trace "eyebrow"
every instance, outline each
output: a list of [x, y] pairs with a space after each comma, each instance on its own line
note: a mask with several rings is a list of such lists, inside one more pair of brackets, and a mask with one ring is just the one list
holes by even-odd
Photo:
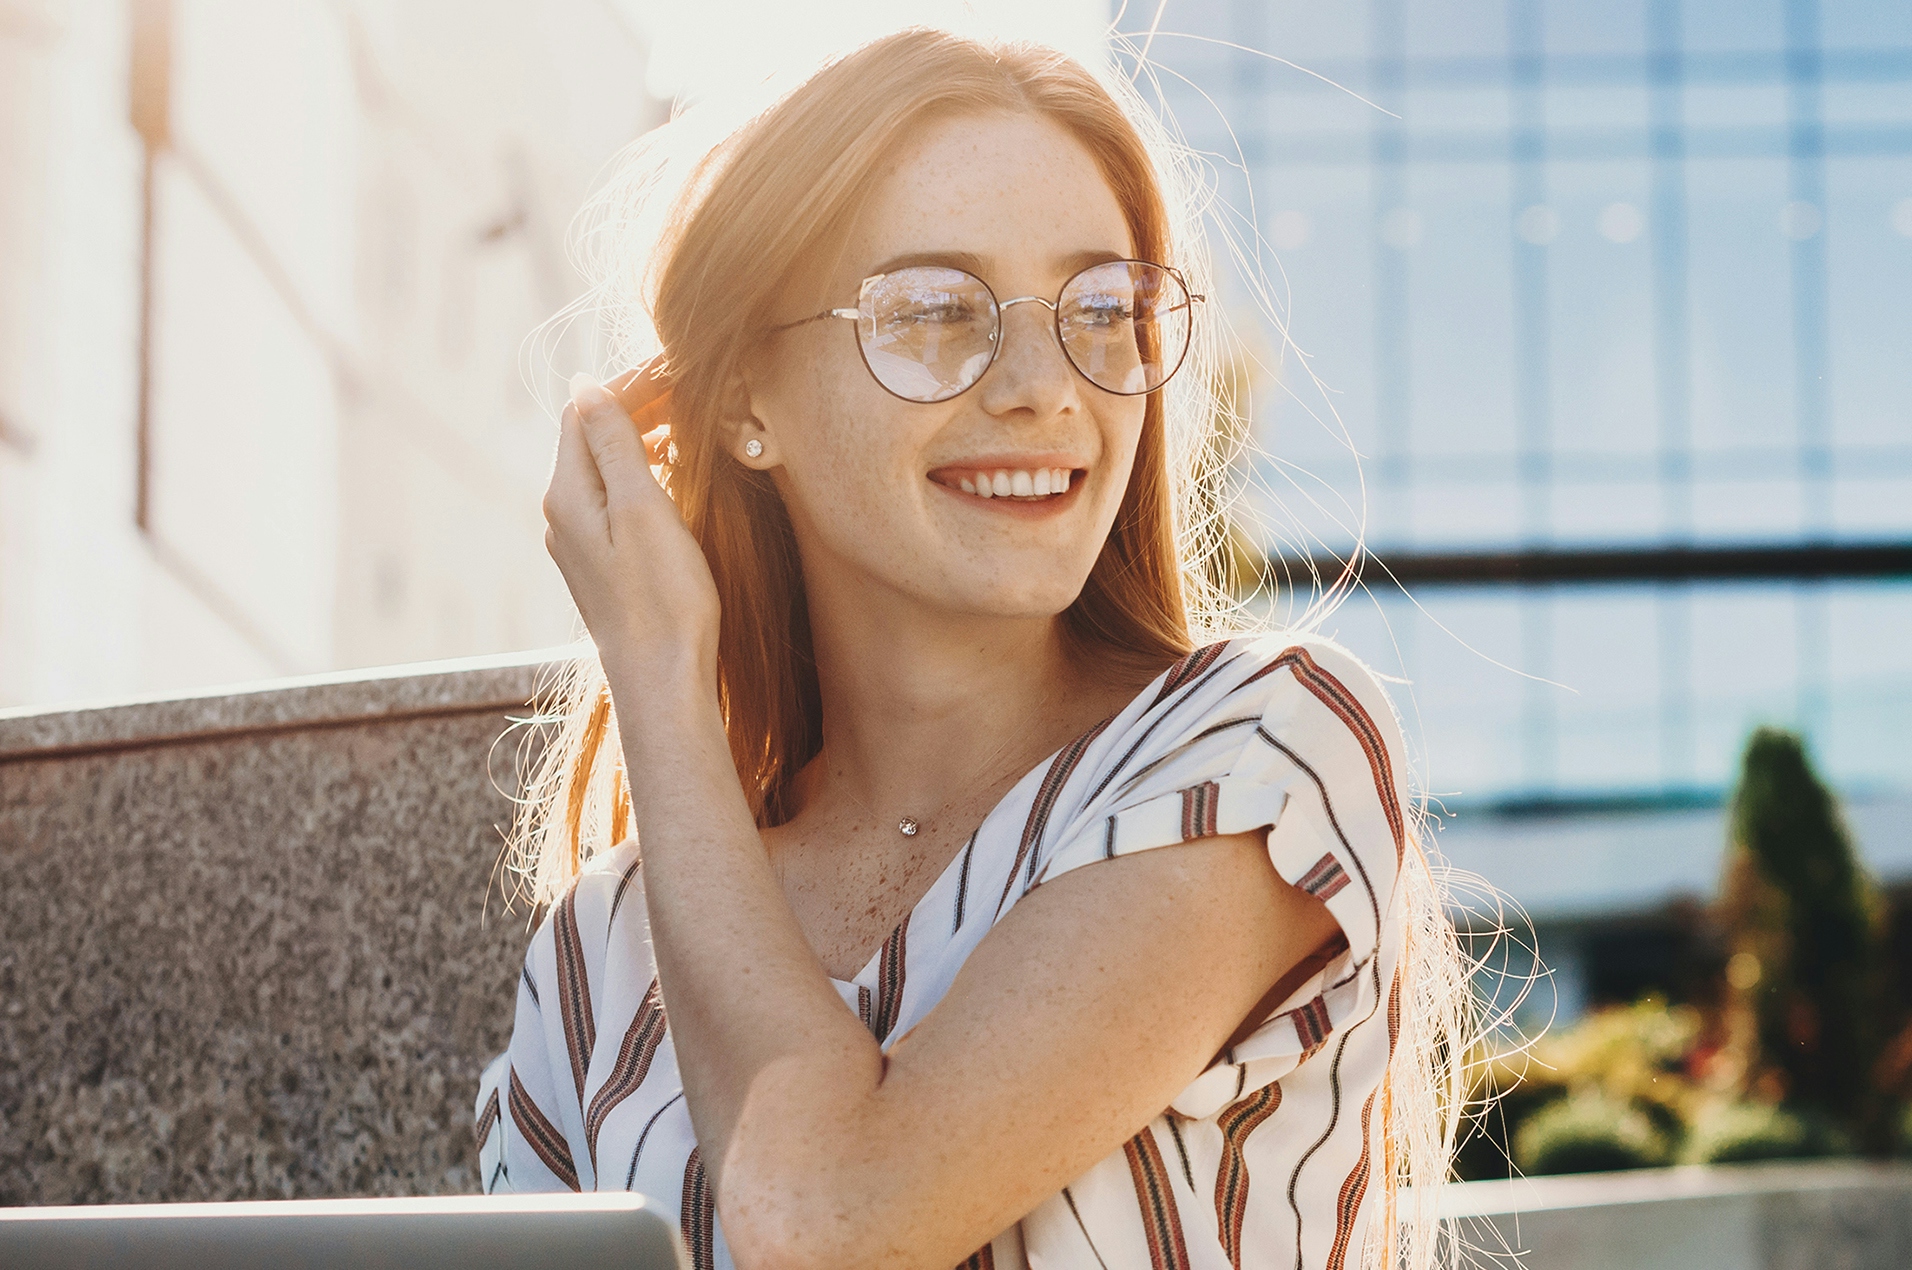
[[[925, 251], [901, 254], [883, 261], [870, 270], [870, 275], [883, 274], [910, 267], [934, 266], [958, 269], [984, 278], [987, 270], [987, 259], [975, 253], [958, 251]], [[1066, 278], [1089, 266], [1128, 258], [1120, 253], [1104, 249], [1085, 249], [1063, 257], [1059, 263]]]

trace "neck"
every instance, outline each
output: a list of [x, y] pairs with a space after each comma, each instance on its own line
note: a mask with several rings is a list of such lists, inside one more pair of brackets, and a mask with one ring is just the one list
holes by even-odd
[[932, 821], [946, 807], [1022, 774], [1030, 765], [1109, 712], [1107, 685], [1089, 690], [1071, 662], [1058, 618], [996, 618], [928, 611], [908, 597], [845, 587], [841, 595], [823, 579], [812, 579], [808, 597], [822, 708], [824, 749], [799, 782], [799, 804], [806, 807], [843, 797], [883, 819], [904, 814]]

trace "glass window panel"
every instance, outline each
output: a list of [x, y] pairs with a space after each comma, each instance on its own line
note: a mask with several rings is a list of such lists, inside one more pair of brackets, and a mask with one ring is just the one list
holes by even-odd
[[[1300, 353], [1283, 349], [1279, 330], [1265, 326], [1259, 342], [1268, 363], [1283, 355], [1279, 383], [1264, 383], [1258, 404], [1263, 405], [1261, 443], [1275, 453], [1309, 464], [1314, 456], [1346, 453], [1332, 413], [1338, 413], [1361, 451], [1372, 454], [1377, 450], [1373, 365], [1375, 307], [1372, 268], [1375, 252], [1370, 171], [1365, 167], [1313, 167], [1290, 165], [1263, 175], [1257, 183], [1258, 204], [1267, 211], [1261, 229], [1267, 248], [1263, 261], [1274, 300]], [[1239, 320], [1238, 329], [1253, 329]]]
[[1828, 160], [1827, 235], [1833, 436], [1842, 444], [1912, 446], [1912, 314], [1912, 177], [1912, 155], [1887, 158]]
[[1819, 19], [1821, 40], [1826, 48], [1850, 47], [1868, 49], [1895, 48], [1912, 52], [1912, 6], [1901, 0], [1819, 0]]
[[1509, 25], [1507, 0], [1418, 0], [1405, 6], [1406, 40], [1410, 56], [1415, 58], [1498, 57], [1506, 53]]
[[[1444, 455], [1509, 453], [1515, 450], [1513, 304], [1508, 222], [1509, 176], [1506, 166], [1420, 164], [1410, 170], [1408, 211], [1414, 218], [1415, 233], [1397, 235], [1408, 267], [1410, 446], [1416, 454]], [[1383, 232], [1404, 229], [1405, 224], [1391, 224], [1383, 211]]]
[[1797, 475], [1799, 459], [1796, 448], [1789, 444], [1761, 446], [1749, 445], [1730, 450], [1702, 451], [1692, 455], [1690, 464], [1693, 477], [1697, 481], [1788, 480]]
[[[1912, 477], [1901, 470], [1898, 474], [1873, 477], [1838, 477], [1832, 481], [1832, 525], [1835, 535], [1856, 538], [1912, 538]], [[1912, 643], [1912, 627], [1908, 627], [1905, 638]]]
[[[1507, 797], [1521, 790], [1525, 706], [1529, 684], [1518, 672], [1523, 663], [1520, 611], [1525, 599], [1505, 591], [1436, 591], [1420, 598], [1426, 612], [1395, 596], [1382, 602], [1389, 645], [1372, 635], [1355, 652], [1372, 648], [1378, 664], [1385, 667], [1392, 642], [1399, 641], [1404, 671], [1412, 685], [1390, 687], [1410, 728], [1417, 728], [1424, 739], [1426, 759], [1423, 773], [1431, 792], [1456, 801], [1477, 802]], [[1352, 601], [1343, 612], [1353, 613], [1357, 606]]]
[[[1316, 138], [1325, 135], [1351, 137], [1349, 158], [1365, 163], [1369, 129], [1387, 117], [1354, 95], [1285, 69], [1271, 87], [1246, 98], [1253, 104], [1246, 116], [1231, 112], [1227, 118], [1240, 135], [1258, 134], [1274, 139], [1298, 134]], [[1201, 114], [1212, 114], [1212, 108], [1200, 105], [1194, 108]]]
[[1644, 84], [1593, 84], [1556, 81], [1548, 84], [1545, 91], [1546, 124], [1550, 132], [1565, 131], [1570, 135], [1550, 137], [1549, 144], [1554, 147], [1597, 148], [1609, 153], [1616, 150], [1645, 154], [1647, 142], [1645, 130], [1650, 121], [1650, 94]]
[[1406, 93], [1400, 111], [1405, 125], [1415, 134], [1446, 134], [1458, 132], [1479, 132], [1502, 133], [1509, 125], [1509, 95], [1505, 88], [1494, 85], [1474, 87], [1415, 88]]
[[1646, 228], [1651, 172], [1644, 162], [1551, 164], [1548, 175], [1549, 209], [1557, 219], [1558, 232], [1547, 248], [1552, 405], [1555, 449], [1562, 453], [1645, 455], [1657, 452], [1660, 441], [1656, 379], [1653, 260]]
[[1781, 230], [1780, 214], [1788, 199], [1786, 166], [1778, 161], [1715, 161], [1690, 164], [1688, 240], [1693, 443], [1697, 449], [1796, 444], [1788, 241]]
[[1550, 491], [1553, 537], [1557, 542], [1604, 543], [1656, 541], [1665, 533], [1664, 494], [1657, 480], [1578, 481], [1557, 478]]
[[1818, 748], [1836, 782], [1846, 789], [1882, 786], [1912, 788], [1912, 663], [1906, 652], [1907, 633], [1912, 631], [1912, 582], [1895, 582], [1827, 587], [1823, 600], [1827, 608], [1829, 710]]
[[1549, 677], [1573, 690], [1557, 703], [1561, 785], [1589, 792], [1657, 788], [1661, 783], [1661, 763], [1658, 743], [1660, 690], [1658, 606], [1653, 591], [1603, 587], [1563, 590], [1554, 594], [1554, 659]]
[[1785, 47], [1784, 0], [1683, 0], [1680, 9], [1687, 49], [1698, 51], [1727, 50], [1781, 50]]
[[[1685, 126], [1691, 129], [1723, 131], [1730, 135], [1721, 141], [1736, 138], [1740, 147], [1750, 143], [1747, 136], [1783, 155], [1785, 140], [1782, 132], [1789, 118], [1790, 106], [1786, 85], [1775, 75], [1770, 82], [1749, 83], [1733, 82], [1689, 82], [1685, 88], [1682, 104]], [[1702, 151], [1708, 142], [1703, 135], [1692, 143], [1696, 151]], [[1760, 129], [1769, 130], [1764, 138], [1757, 136]]]
[[[1789, 200], [1783, 0], [1685, 0], [1688, 85], [1684, 91], [1686, 232], [1681, 242], [1655, 241], [1643, 53], [1649, 0], [1549, 1], [1535, 26], [1550, 55], [1544, 105], [1548, 137], [1543, 254], [1517, 239], [1508, 150], [1508, 3], [1403, 5], [1411, 63], [1400, 103], [1410, 160], [1404, 169], [1374, 168], [1367, 145], [1260, 169], [1258, 219], [1293, 287], [1295, 335], [1340, 409], [1367, 454], [1373, 540], [1389, 547], [1499, 547], [1518, 541], [1522, 495], [1515, 464], [1513, 258], [1545, 255], [1554, 479], [1544, 495], [1556, 539], [1572, 542], [1655, 541], [1669, 506], [1686, 502], [1701, 540], [1796, 540], [1803, 526], [1795, 397], [1791, 242], [1781, 221]], [[1791, 723], [1805, 707], [1833, 779], [1908, 783], [1908, 586], [1809, 587], [1780, 584], [1524, 592], [1434, 590], [1423, 598], [1459, 639], [1400, 599], [1356, 598], [1329, 620], [1365, 658], [1415, 680], [1395, 693], [1405, 711], [1421, 710], [1434, 788], [1477, 800], [1673, 783], [1730, 784], [1748, 728], [1760, 721]], [[1822, 15], [1829, 58], [1823, 106], [1837, 145], [1868, 135], [1867, 151], [1829, 158], [1822, 238], [1828, 254], [1834, 529], [1847, 536], [1900, 536], [1912, 529], [1912, 361], [1904, 356], [1912, 291], [1912, 156], [1878, 152], [1878, 138], [1912, 118], [1912, 91], [1878, 69], [1912, 56], [1912, 8], [1889, 0], [1827, 0]], [[1662, 483], [1653, 308], [1656, 260], [1672, 266], [1686, 285], [1692, 478], [1682, 490]], [[1346, 117], [1349, 135], [1379, 127], [1364, 106], [1270, 79], [1245, 108], [1250, 89], [1230, 71], [1203, 80], [1238, 126], [1248, 116], [1275, 153], [1297, 155]], [[1354, 498], [1354, 464], [1282, 390], [1309, 392], [1292, 357], [1281, 381], [1258, 385], [1262, 442]], [[1405, 330], [1402, 362], [1410, 482], [1383, 485], [1377, 329], [1398, 320]], [[1308, 22], [1364, 26], [1374, 7], [1236, 3], [1227, 30], [1299, 33]], [[1469, 644], [1507, 663], [1593, 689], [1578, 698], [1497, 668]], [[1404, 278], [1403, 307], [1376, 314], [1388, 270]], [[1801, 688], [1801, 631], [1815, 669]]]
[[1767, 541], [1797, 537], [1804, 523], [1803, 488], [1797, 479], [1757, 481], [1694, 481], [1690, 490], [1693, 529], [1700, 539], [1755, 539]]
[[1690, 667], [1698, 778], [1701, 783], [1729, 789], [1734, 780], [1746, 736], [1759, 723], [1789, 724], [1795, 717], [1797, 698], [1797, 625], [1792, 587], [1767, 585], [1694, 587], [1690, 602]]
[[1300, 0], [1239, 0], [1232, 6], [1237, 16], [1237, 30], [1245, 33], [1257, 26], [1266, 33], [1266, 42], [1254, 46], [1300, 64], [1313, 66], [1313, 60], [1355, 61], [1368, 56], [1370, 6], [1365, 4], [1334, 4], [1304, 3]]
[[1912, 51], [1904, 59], [1906, 67], [1901, 77], [1877, 82], [1827, 82], [1821, 87], [1822, 99], [1821, 115], [1829, 124], [1905, 124], [1912, 121]]
[[1448, 480], [1426, 481], [1418, 475], [1406, 491], [1411, 513], [1411, 538], [1416, 548], [1439, 550], [1458, 548], [1499, 548], [1520, 540], [1523, 504], [1521, 486], [1511, 481]]
[[1644, 53], [1646, 46], [1646, 0], [1604, 0], [1600, 3], [1587, 3], [1583, 0], [1544, 0], [1541, 6], [1545, 45], [1550, 56], [1582, 54], [1627, 55]]

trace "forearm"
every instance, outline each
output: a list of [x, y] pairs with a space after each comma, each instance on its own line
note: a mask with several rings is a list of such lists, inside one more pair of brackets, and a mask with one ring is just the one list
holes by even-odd
[[[779, 1188], [778, 1172], [809, 1170], [802, 1155], [825, 1146], [823, 1126], [844, 1124], [877, 1086], [883, 1065], [875, 1040], [845, 1008], [783, 897], [739, 784], [712, 694], [667, 688], [632, 697], [633, 709], [620, 711], [620, 724], [640, 840], [653, 951], [689, 1107], [716, 1194], [723, 1200], [725, 1166], [742, 1159], [755, 1185]], [[646, 674], [635, 683], [701, 682], [694, 677]], [[750, 1103], [775, 1102], [778, 1116], [745, 1115]]]

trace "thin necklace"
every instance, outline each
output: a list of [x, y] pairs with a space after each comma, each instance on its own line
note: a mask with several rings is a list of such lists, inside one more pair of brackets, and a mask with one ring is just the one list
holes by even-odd
[[[960, 787], [957, 795], [944, 803], [944, 809], [954, 805], [975, 789], [977, 780], [995, 766], [1014, 740], [1013, 734], [993, 750]], [[904, 814], [895, 825], [899, 833], [906, 837], [915, 837], [922, 829], [922, 821], [914, 815]], [[843, 791], [875, 819], [881, 822], [882, 816], [850, 788], [848, 782], [842, 782]], [[1046, 706], [1049, 696], [1046, 692], [1035, 709], [1038, 717]]]

